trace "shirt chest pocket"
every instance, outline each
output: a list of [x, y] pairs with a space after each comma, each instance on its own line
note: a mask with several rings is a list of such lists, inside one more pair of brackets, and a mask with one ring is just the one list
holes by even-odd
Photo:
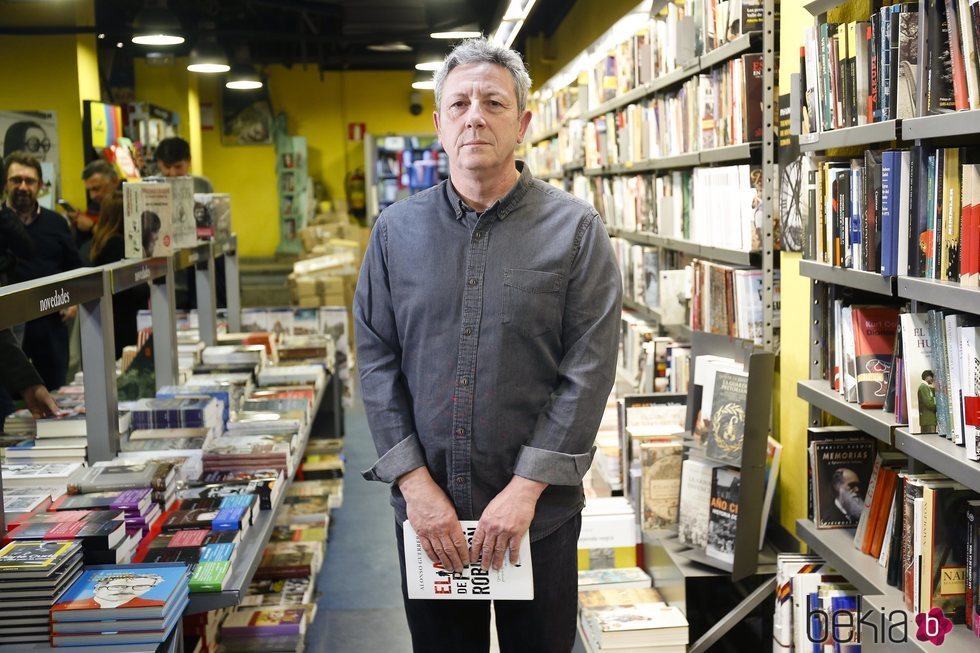
[[555, 273], [533, 270], [504, 268], [504, 279], [502, 321], [526, 336], [536, 337], [551, 331], [557, 333], [560, 329], [560, 311], [559, 300], [562, 276]]

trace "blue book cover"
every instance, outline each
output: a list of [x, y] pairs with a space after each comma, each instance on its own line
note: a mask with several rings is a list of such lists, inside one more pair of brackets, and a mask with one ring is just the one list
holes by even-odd
[[896, 160], [898, 153], [893, 150], [885, 150], [882, 154], [881, 223], [882, 240], [880, 273], [885, 276], [895, 276], [896, 272], [897, 224], [896, 226], [898, 191], [896, 186], [897, 174]]
[[858, 165], [852, 164], [850, 175], [850, 196], [849, 200], [850, 214], [850, 241], [851, 267], [857, 270], [865, 270], [866, 257], [864, 256], [863, 243], [867, 234], [863, 234], [863, 213], [862, 208], [863, 194], [862, 185], [863, 169]]
[[818, 592], [815, 591], [808, 594], [806, 598], [807, 604], [807, 614], [809, 615], [810, 623], [808, 638], [810, 642], [810, 649], [812, 653], [822, 653], [823, 649], [822, 644], [827, 636], [823, 627], [823, 622], [820, 616], [821, 606]]
[[230, 495], [222, 497], [220, 503], [220, 508], [230, 508], [239, 507], [247, 509], [251, 508], [255, 501], [256, 495], [247, 493], [243, 494]]
[[86, 567], [79, 577], [52, 608], [51, 617], [53, 621], [79, 621], [144, 617], [163, 617], [188, 590], [187, 566], [182, 564], [161, 564], [157, 565], [102, 565]]
[[225, 508], [221, 508], [212, 522], [211, 529], [215, 531], [228, 531], [241, 530], [245, 519], [247, 509], [242, 507], [229, 507]]
[[207, 544], [201, 551], [200, 558], [200, 562], [209, 562], [230, 561], [235, 548], [234, 543], [220, 543], [218, 544]]
[[830, 614], [837, 615], [847, 612], [851, 613], [853, 617], [849, 626], [846, 619], [837, 619], [833, 628], [832, 639], [835, 653], [860, 653], [861, 649], [858, 621], [858, 616], [860, 605], [860, 596], [854, 594], [831, 597], [831, 606]]

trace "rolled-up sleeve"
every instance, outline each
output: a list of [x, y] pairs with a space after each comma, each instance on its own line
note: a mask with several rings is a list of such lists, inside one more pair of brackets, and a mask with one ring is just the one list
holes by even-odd
[[385, 216], [381, 215], [375, 226], [363, 262], [354, 298], [353, 315], [362, 393], [368, 422], [379, 457], [378, 461], [361, 475], [366, 479], [391, 483], [404, 474], [426, 464], [414, 423], [411, 408], [412, 403], [401, 366], [402, 351], [398, 336], [389, 281], [386, 252], [387, 232]]
[[563, 312], [562, 343], [564, 354], [558, 369], [559, 382], [546, 407], [538, 417], [532, 437], [521, 449], [514, 470], [515, 475], [554, 485], [578, 485], [588, 470], [595, 450], [594, 440], [615, 376], [622, 304], [622, 285], [611, 243], [598, 215], [593, 214], [583, 222], [571, 267]]

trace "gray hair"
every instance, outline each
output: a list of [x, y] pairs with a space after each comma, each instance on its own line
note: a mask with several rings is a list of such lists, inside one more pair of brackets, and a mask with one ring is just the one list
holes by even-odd
[[511, 75], [514, 81], [519, 113], [522, 114], [526, 110], [529, 91], [532, 83], [521, 55], [513, 50], [493, 43], [485, 37], [464, 40], [452, 50], [445, 60], [441, 68], [434, 73], [435, 95], [437, 110], [441, 107], [442, 94], [445, 81], [449, 73], [458, 66], [482, 63], [496, 64], [506, 69]]
[[85, 166], [82, 173], [82, 179], [86, 180], [97, 174], [101, 174], [110, 179], [117, 179], [118, 175], [117, 171], [111, 164], [104, 160], [100, 159], [96, 159]]

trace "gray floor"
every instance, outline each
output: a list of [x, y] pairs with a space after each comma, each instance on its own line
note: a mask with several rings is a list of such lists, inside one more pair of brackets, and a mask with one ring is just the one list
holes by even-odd
[[393, 514], [388, 502], [388, 488], [385, 484], [365, 482], [358, 472], [373, 464], [377, 457], [367, 426], [362, 405], [346, 411], [344, 503], [342, 507], [331, 514], [332, 523], [324, 565], [316, 585], [320, 594], [316, 619], [307, 636], [307, 653], [411, 653], [411, 644], [403, 610], [396, 553]]

